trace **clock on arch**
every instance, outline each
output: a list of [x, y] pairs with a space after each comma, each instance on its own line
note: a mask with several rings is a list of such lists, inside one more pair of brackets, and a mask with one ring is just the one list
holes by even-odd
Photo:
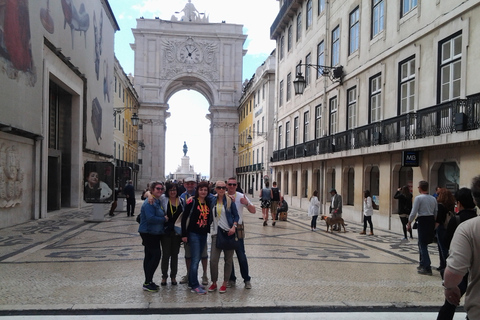
[[201, 48], [197, 45], [192, 43], [189, 43], [184, 45], [179, 49], [178, 54], [178, 59], [180, 62], [187, 63], [199, 63], [203, 61], [203, 52]]

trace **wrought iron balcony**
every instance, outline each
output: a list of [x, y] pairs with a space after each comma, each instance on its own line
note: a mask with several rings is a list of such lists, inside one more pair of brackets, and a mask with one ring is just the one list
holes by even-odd
[[360, 127], [292, 146], [274, 151], [272, 157], [272, 162], [282, 161], [322, 154], [331, 153], [398, 142], [407, 140], [422, 139], [431, 136], [437, 136], [442, 134], [463, 131], [475, 130], [480, 128], [480, 93], [469, 96], [465, 99], [459, 99], [406, 114], [387, 119]]

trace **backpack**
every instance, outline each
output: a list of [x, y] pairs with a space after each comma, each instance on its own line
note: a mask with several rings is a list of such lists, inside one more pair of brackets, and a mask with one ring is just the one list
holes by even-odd
[[[455, 213], [451, 211], [448, 211], [446, 215], [445, 222], [444, 221], [444, 226], [446, 229], [448, 225], [451, 218], [455, 216]], [[457, 226], [458, 224], [458, 219], [457, 221]]]
[[270, 189], [272, 190], [273, 197], [272, 200], [275, 201], [280, 201], [279, 190], [278, 188], [274, 188]]

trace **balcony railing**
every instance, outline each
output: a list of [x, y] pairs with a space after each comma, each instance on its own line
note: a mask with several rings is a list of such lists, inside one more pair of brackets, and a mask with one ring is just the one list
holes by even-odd
[[377, 122], [303, 143], [273, 152], [272, 161], [276, 162], [315, 155], [331, 153], [366, 147], [422, 138], [460, 131], [477, 130], [480, 126], [480, 93], [469, 96], [465, 99], [459, 99], [413, 112]]
[[244, 173], [250, 173], [262, 171], [264, 170], [264, 163], [258, 163], [256, 164], [239, 167], [236, 168], [236, 172], [237, 174]]

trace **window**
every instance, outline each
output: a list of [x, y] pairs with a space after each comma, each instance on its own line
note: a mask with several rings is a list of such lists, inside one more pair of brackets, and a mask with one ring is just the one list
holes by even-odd
[[370, 122], [375, 122], [380, 120], [381, 118], [381, 75], [373, 76], [370, 80]]
[[337, 133], [338, 127], [337, 125], [338, 121], [338, 112], [337, 114], [338, 108], [338, 102], [337, 97], [333, 97], [335, 98], [330, 99], [330, 135]]
[[288, 31], [287, 44], [287, 48], [288, 52], [291, 50], [292, 46], [292, 39], [293, 41], [292, 36], [293, 38], [292, 32], [293, 34], [292, 26], [289, 26]]
[[278, 148], [279, 150], [283, 148], [282, 143], [283, 143], [282, 136], [282, 127], [281, 124], [278, 128]]
[[[321, 66], [325, 65], [325, 60], [324, 62], [325, 57], [324, 48], [324, 40], [317, 45], [317, 65]], [[317, 72], [317, 79], [321, 77], [323, 73], [323, 71], [319, 68]]]
[[303, 137], [303, 142], [305, 142], [309, 141], [309, 119], [310, 121], [309, 111], [306, 111], [304, 114], [304, 120]]
[[280, 81], [279, 88], [279, 106], [281, 107], [283, 104], [284, 88], [284, 81], [282, 81], [284, 80]]
[[323, 106], [319, 105], [315, 107], [315, 139], [319, 139], [322, 135], [322, 122], [321, 124], [322, 116], [322, 107]]
[[280, 59], [281, 61], [284, 57], [284, 36], [282, 36], [280, 40]]
[[402, 0], [402, 17], [406, 15], [409, 12], [414, 9], [417, 5], [417, 0]]
[[318, 0], [318, 15], [319, 15], [324, 11], [325, 7], [325, 0]]
[[286, 122], [285, 137], [285, 147], [289, 147], [290, 133], [290, 122]]
[[265, 100], [265, 88], [266, 84], [264, 83], [262, 86], [262, 100]]
[[287, 81], [286, 96], [286, 100], [287, 102], [290, 101], [291, 97], [291, 89], [292, 85], [291, 80], [292, 82], [291, 78], [291, 74], [290, 72], [287, 76]]
[[261, 132], [264, 133], [265, 133], [264, 124], [265, 120], [264, 122], [264, 116], [262, 116], [261, 123]]
[[461, 83], [461, 69], [462, 47], [462, 35], [458, 34], [440, 43], [440, 67], [440, 103], [443, 102], [458, 98], [460, 97]]
[[351, 54], [359, 49], [359, 7], [355, 8], [350, 14], [349, 19], [349, 50], [349, 54]]
[[300, 118], [296, 117], [294, 119], [294, 145], [297, 145], [299, 142], [299, 119]]
[[313, 15], [312, 0], [308, 0], [307, 3], [306, 8], [307, 12], [306, 23], [306, 29], [310, 29], [308, 28], [311, 27], [313, 20]]
[[356, 117], [357, 99], [356, 101], [357, 93], [357, 89], [358, 88], [354, 87], [347, 91], [347, 130], [352, 129], [356, 127]]
[[414, 110], [415, 84], [415, 59], [414, 57], [400, 63], [400, 110], [399, 114], [403, 114], [408, 113]]
[[340, 33], [339, 26], [337, 26], [332, 32], [332, 53], [331, 51], [332, 57], [332, 66], [335, 66], [339, 64], [340, 52]]
[[302, 30], [302, 14], [300, 11], [297, 16], [297, 26], [296, 35], [296, 39], [297, 43], [301, 38]]
[[384, 4], [385, 0], [373, 0], [372, 19], [372, 38], [384, 30], [384, 18], [385, 20], [384, 12], [384, 8], [385, 8]]
[[[305, 79], [306, 83], [305, 86], [308, 86], [310, 84], [311, 80], [310, 81], [311, 73], [311, 68], [308, 66], [306, 66], [305, 69]], [[307, 65], [311, 64], [311, 55], [310, 53], [306, 56], [305, 63]]]

